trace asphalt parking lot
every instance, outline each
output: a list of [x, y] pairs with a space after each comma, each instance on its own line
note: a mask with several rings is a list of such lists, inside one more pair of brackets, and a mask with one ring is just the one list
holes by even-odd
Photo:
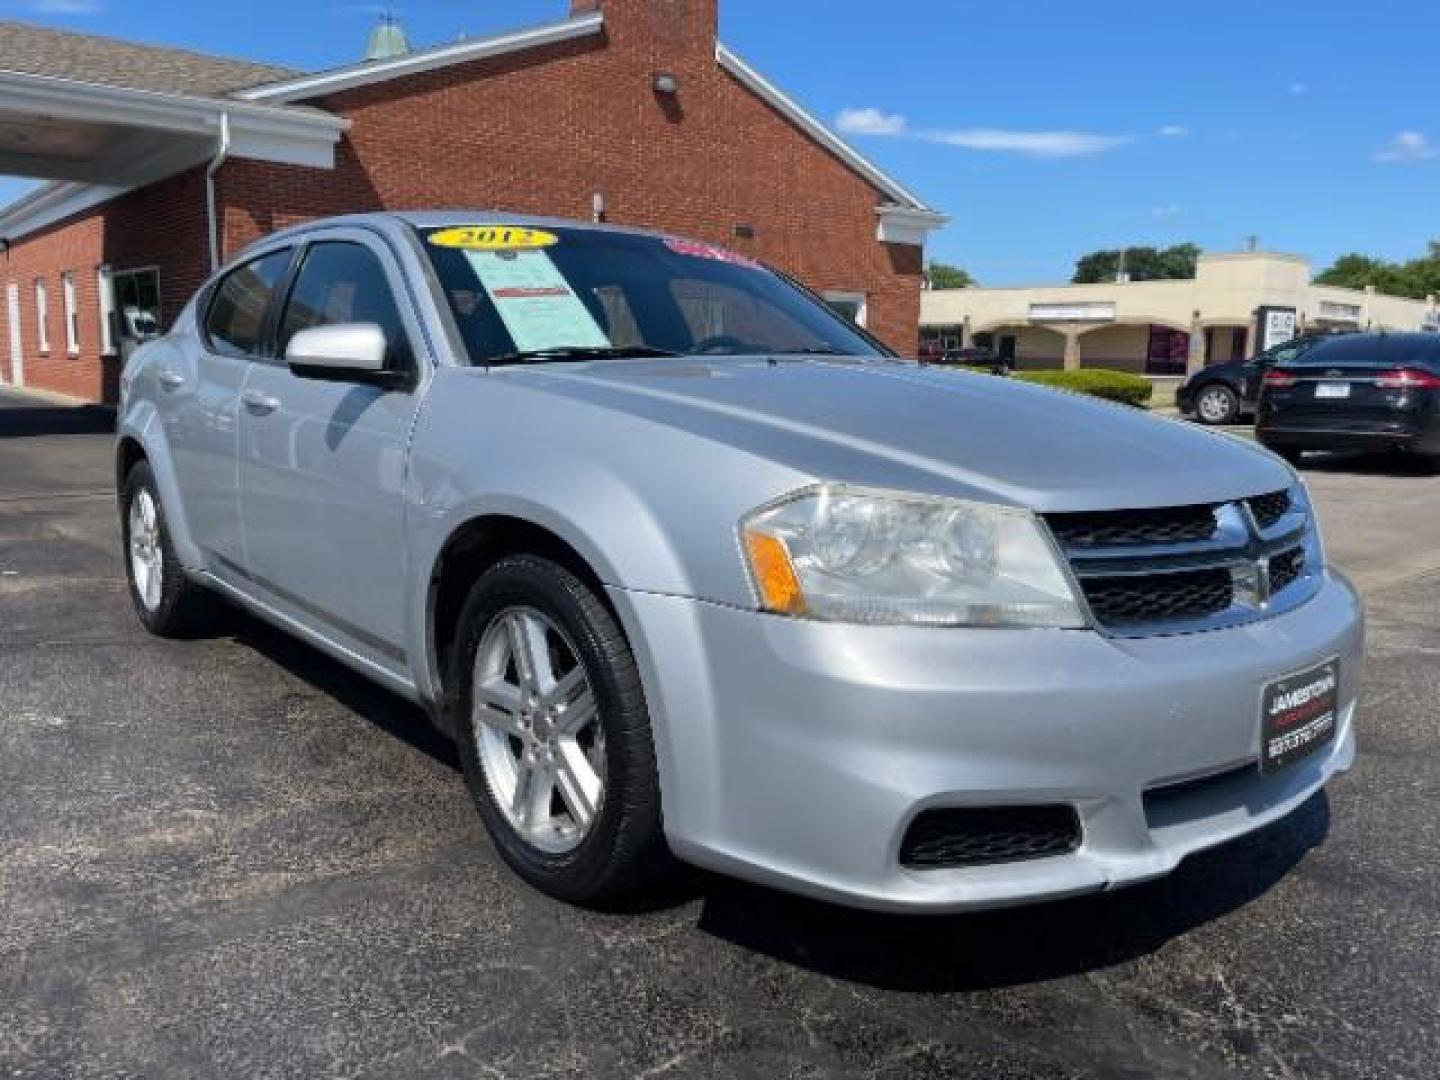
[[979, 916], [909, 919], [857, 914], [697, 873], [632, 911], [601, 915], [568, 908], [524, 888], [494, 856], [469, 803], [451, 750], [418, 713], [305, 647], [238, 614], [222, 636], [184, 644], [147, 638], [132, 616], [123, 584], [104, 415], [20, 404], [0, 392], [0, 1075], [15, 1077], [1220, 1077], [1435, 1077], [1440, 1053], [1440, 481], [1391, 460], [1334, 460], [1309, 467], [1333, 559], [1355, 577], [1370, 605], [1370, 664], [1356, 769], [1278, 826], [1187, 862], [1170, 879], [1106, 896]]

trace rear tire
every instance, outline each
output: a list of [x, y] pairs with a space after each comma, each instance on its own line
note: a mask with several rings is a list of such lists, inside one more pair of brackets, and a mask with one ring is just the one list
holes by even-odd
[[445, 708], [457, 737], [466, 779], [482, 821], [504, 861], [522, 878], [549, 896], [581, 905], [605, 905], [653, 881], [672, 864], [663, 837], [659, 781], [648, 711], [633, 653], [612, 613], [588, 586], [566, 568], [537, 556], [517, 555], [500, 560], [474, 583], [466, 600], [449, 659]]
[[1233, 424], [1238, 420], [1241, 409], [1240, 397], [1229, 387], [1219, 383], [1214, 383], [1201, 389], [1195, 397], [1195, 417], [1201, 424], [1213, 426]]
[[151, 467], [143, 460], [134, 465], [126, 476], [121, 492], [120, 506], [124, 560], [131, 598], [140, 621], [151, 634], [168, 638], [189, 638], [205, 630], [215, 617], [214, 597], [186, 575], [174, 548], [168, 524]]

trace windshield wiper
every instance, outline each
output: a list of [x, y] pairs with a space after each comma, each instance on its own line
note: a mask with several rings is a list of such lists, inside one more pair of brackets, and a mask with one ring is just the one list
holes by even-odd
[[773, 350], [770, 355], [820, 355], [843, 356], [851, 354], [841, 349], [826, 345], [780, 350]]
[[561, 346], [507, 353], [488, 359], [489, 366], [497, 366], [556, 361], [575, 361], [580, 362], [592, 360], [638, 358], [673, 358], [683, 355], [673, 351], [638, 345], [593, 347], [577, 346]]

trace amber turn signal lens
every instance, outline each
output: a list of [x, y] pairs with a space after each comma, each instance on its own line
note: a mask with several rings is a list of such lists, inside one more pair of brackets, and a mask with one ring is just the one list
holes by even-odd
[[785, 545], [773, 536], [751, 531], [745, 534], [745, 543], [763, 605], [766, 609], [777, 613], [793, 615], [803, 614], [805, 610], [805, 599]]

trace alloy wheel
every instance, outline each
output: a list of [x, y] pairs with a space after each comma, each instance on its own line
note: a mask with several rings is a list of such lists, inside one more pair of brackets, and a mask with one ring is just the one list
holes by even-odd
[[523, 841], [546, 854], [564, 854], [581, 845], [599, 815], [605, 791], [605, 753], [604, 736], [593, 688], [576, 649], [556, 623], [535, 608], [515, 607], [499, 612], [486, 627], [477, 650], [472, 678], [472, 708], [477, 752], [490, 791], [505, 820]]
[[1228, 389], [1221, 387], [1210, 387], [1203, 391], [1197, 402], [1197, 410], [1204, 421], [1211, 423], [1223, 423], [1231, 419], [1236, 410], [1233, 394]]
[[130, 563], [135, 589], [146, 611], [153, 612], [159, 607], [162, 594], [164, 563], [157, 508], [149, 488], [141, 487], [135, 493], [131, 501], [128, 517]]

